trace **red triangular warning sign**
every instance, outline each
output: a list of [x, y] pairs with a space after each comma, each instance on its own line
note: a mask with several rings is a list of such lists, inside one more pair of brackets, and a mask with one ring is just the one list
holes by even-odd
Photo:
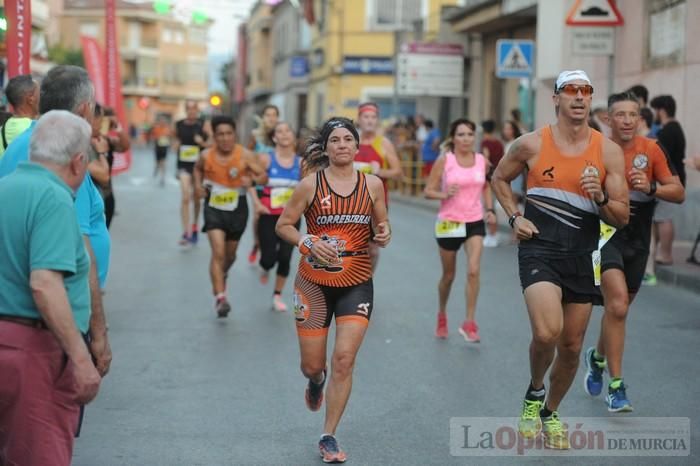
[[576, 2], [570, 11], [566, 20], [566, 24], [572, 26], [619, 26], [624, 24], [623, 18], [616, 6], [614, 0], [576, 0]]

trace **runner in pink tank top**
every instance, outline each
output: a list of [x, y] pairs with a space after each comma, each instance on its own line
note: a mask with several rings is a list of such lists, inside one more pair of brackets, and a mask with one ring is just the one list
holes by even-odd
[[474, 164], [469, 167], [464, 167], [459, 164], [457, 157], [453, 152], [447, 152], [445, 156], [445, 164], [442, 179], [442, 185], [443, 191], [447, 191], [452, 185], [458, 187], [456, 194], [446, 199], [442, 200], [438, 216], [440, 220], [446, 220], [463, 223], [470, 223], [483, 220], [484, 216], [482, 201], [482, 194], [486, 180], [486, 158], [480, 153], [473, 154]]
[[436, 334], [437, 338], [448, 338], [446, 307], [455, 273], [457, 253], [464, 243], [468, 261], [466, 319], [458, 330], [468, 342], [477, 343], [480, 339], [475, 319], [476, 304], [479, 288], [480, 261], [485, 233], [484, 213], [483, 204], [487, 205], [486, 222], [491, 223], [496, 221], [491, 192], [486, 176], [488, 168], [485, 156], [474, 152], [475, 135], [476, 125], [468, 119], [458, 119], [451, 124], [449, 135], [450, 139], [450, 151], [440, 156], [432, 169], [425, 188], [425, 197], [442, 200], [435, 226], [435, 234], [438, 244], [442, 267], [442, 275], [438, 285], [439, 301], [438, 320]]

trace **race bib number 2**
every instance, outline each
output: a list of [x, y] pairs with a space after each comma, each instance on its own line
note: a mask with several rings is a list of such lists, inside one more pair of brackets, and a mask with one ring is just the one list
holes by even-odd
[[598, 249], [592, 253], [592, 259], [594, 274], [594, 282], [595, 286], [600, 286], [601, 282], [602, 270], [601, 266], [602, 262], [601, 253], [603, 247], [612, 237], [616, 231], [616, 228], [601, 221], [600, 222], [600, 233], [598, 245]]
[[462, 238], [466, 237], [466, 224], [464, 223], [455, 222], [437, 219], [435, 226], [435, 234], [436, 238]]
[[270, 193], [271, 205], [272, 209], [277, 209], [285, 207], [290, 200], [293, 193], [293, 188], [273, 188]]
[[226, 211], [233, 211], [238, 207], [239, 197], [240, 196], [239, 191], [232, 189], [219, 188], [213, 187], [211, 193], [208, 205], [215, 209]]

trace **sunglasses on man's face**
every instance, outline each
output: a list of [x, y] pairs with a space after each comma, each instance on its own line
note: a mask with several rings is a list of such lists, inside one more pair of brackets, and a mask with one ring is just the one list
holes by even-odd
[[558, 89], [557, 94], [561, 94], [562, 93], [573, 97], [577, 96], [580, 90], [582, 97], [589, 97], [594, 93], [594, 88], [590, 85], [565, 84]]

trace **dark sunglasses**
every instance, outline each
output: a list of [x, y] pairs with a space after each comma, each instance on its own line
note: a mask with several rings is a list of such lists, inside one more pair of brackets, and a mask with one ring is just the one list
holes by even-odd
[[558, 94], [563, 93], [569, 96], [576, 97], [579, 91], [580, 91], [583, 97], [589, 97], [593, 94], [594, 90], [593, 86], [588, 85], [565, 84], [558, 89], [556, 93]]

